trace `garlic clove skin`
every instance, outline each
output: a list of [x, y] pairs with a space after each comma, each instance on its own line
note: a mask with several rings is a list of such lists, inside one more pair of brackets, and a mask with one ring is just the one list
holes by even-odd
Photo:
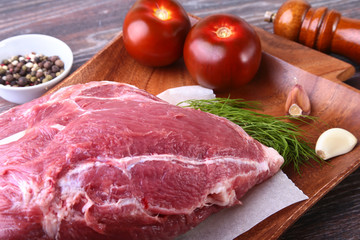
[[285, 110], [287, 114], [292, 116], [294, 117], [298, 117], [306, 115], [309, 115], [311, 111], [311, 105], [310, 100], [306, 92], [302, 86], [298, 84], [296, 84], [291, 90], [288, 95], [287, 98], [285, 105]]
[[321, 134], [316, 143], [315, 151], [318, 156], [325, 160], [350, 152], [354, 148], [357, 143], [357, 138], [353, 134], [346, 130], [341, 128], [332, 128], [327, 130]]

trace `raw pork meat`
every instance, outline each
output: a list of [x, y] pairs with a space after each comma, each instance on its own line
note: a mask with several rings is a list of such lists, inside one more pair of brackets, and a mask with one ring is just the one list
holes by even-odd
[[129, 85], [104, 81], [71, 86], [12, 109], [0, 115], [0, 239], [169, 239], [189, 230], [214, 212], [240, 203], [239, 199], [252, 187], [268, 178], [278, 171], [284, 160], [275, 150], [264, 146], [247, 135], [241, 128], [225, 119], [193, 109], [185, 109], [171, 105], [144, 91]]

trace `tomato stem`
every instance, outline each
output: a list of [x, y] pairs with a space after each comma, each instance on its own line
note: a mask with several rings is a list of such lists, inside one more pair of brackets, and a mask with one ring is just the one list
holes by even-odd
[[221, 28], [217, 29], [216, 34], [219, 38], [227, 38], [232, 35], [232, 31], [229, 28], [225, 27], [219, 27]]

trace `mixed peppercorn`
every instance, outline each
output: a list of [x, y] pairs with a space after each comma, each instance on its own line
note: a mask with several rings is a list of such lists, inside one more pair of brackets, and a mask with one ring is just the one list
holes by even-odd
[[57, 56], [53, 56], [49, 57], [42, 54], [37, 54], [33, 52], [29, 54], [24, 56], [20, 55], [14, 56], [8, 59], [3, 60], [0, 65], [0, 84], [21, 87], [37, 85], [43, 83], [47, 82], [53, 79], [61, 74], [64, 70], [64, 62]]

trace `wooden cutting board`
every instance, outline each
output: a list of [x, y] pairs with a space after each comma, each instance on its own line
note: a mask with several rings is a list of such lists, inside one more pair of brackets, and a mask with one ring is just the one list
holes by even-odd
[[[296, 82], [301, 84], [308, 93], [312, 104], [312, 115], [317, 116], [320, 120], [312, 126], [307, 125], [301, 126], [307, 133], [307, 140], [314, 144], [321, 132], [331, 127], [342, 127], [354, 133], [359, 140], [360, 126], [358, 122], [360, 115], [360, 109], [357, 105], [360, 100], [360, 91], [341, 82], [354, 75], [355, 69], [349, 64], [324, 54], [266, 32], [260, 28], [255, 28], [261, 39], [263, 51], [263, 56], [261, 66], [254, 80], [241, 89], [230, 93], [233, 98], [238, 97], [262, 102], [264, 106], [264, 113], [280, 116], [285, 113], [284, 106], [287, 94]], [[132, 84], [153, 94], [157, 94], [169, 88], [196, 84], [189, 75], [182, 60], [171, 66], [159, 68], [153, 68], [140, 65], [128, 55], [123, 45], [122, 35], [120, 32], [117, 37], [85, 64], [53, 89], [49, 93], [69, 85], [93, 81], [108, 80]], [[348, 175], [360, 166], [360, 149], [358, 145], [351, 153], [332, 159], [329, 164], [312, 166], [306, 165], [301, 168], [302, 173], [301, 177], [290, 167], [283, 169], [290, 179], [309, 196], [309, 200], [295, 204], [275, 214], [263, 221], [236, 239], [276, 239], [309, 208]], [[218, 95], [227, 97], [229, 93]]]

